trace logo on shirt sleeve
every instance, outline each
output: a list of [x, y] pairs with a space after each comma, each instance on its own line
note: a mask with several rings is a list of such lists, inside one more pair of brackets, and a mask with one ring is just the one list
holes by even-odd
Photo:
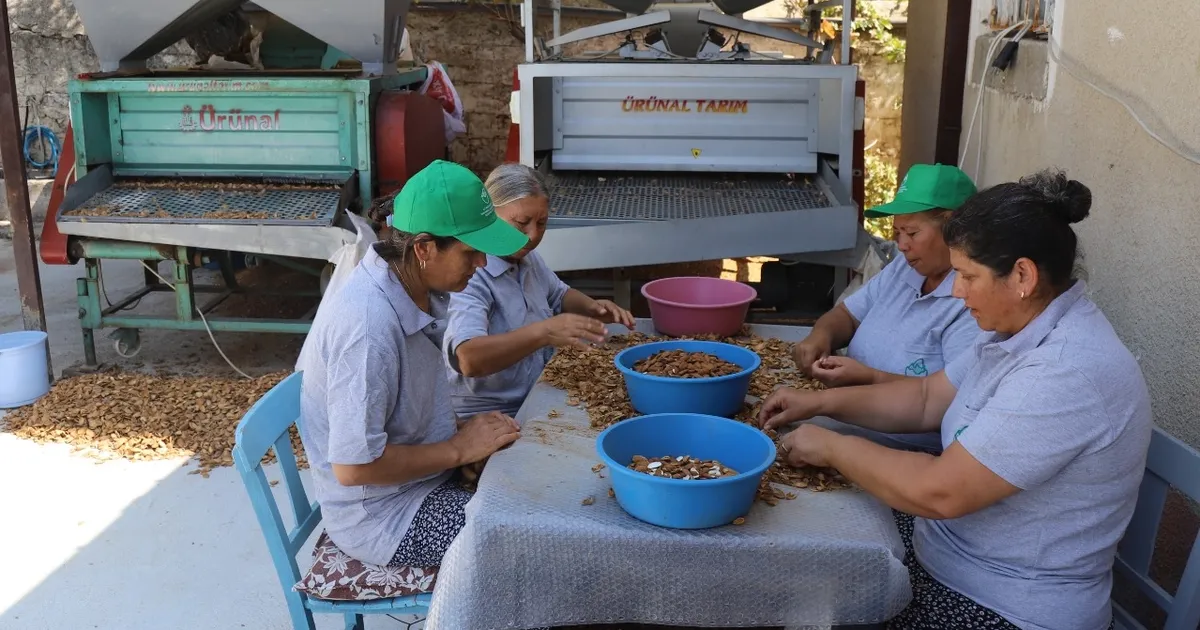
[[924, 359], [917, 359], [908, 365], [905, 369], [904, 376], [915, 377], [924, 377], [929, 375], [929, 373], [926, 365]]
[[960, 435], [966, 430], [969, 425], [964, 425], [957, 429], [953, 437], [953, 441], [957, 441]]

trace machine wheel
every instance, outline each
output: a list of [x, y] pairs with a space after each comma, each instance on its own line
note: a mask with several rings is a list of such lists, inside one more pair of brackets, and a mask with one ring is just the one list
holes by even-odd
[[114, 339], [114, 349], [118, 355], [124, 358], [132, 358], [139, 353], [141, 344], [140, 335], [137, 329], [120, 328], [113, 332], [110, 337]]

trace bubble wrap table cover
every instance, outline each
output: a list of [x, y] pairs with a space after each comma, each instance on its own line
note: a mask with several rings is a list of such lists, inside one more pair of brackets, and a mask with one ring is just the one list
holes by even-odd
[[[600, 460], [594, 448], [597, 431], [589, 428], [585, 410], [566, 405], [566, 393], [538, 382], [518, 414], [524, 437], [510, 448], [491, 456], [473, 499], [466, 505], [466, 526], [449, 548], [440, 570], [426, 626], [427, 630], [493, 630], [581, 624], [634, 623], [712, 627], [763, 627], [816, 628], [879, 623], [897, 615], [912, 598], [907, 569], [902, 563], [903, 548], [889, 508], [861, 491], [812, 492], [789, 487], [796, 497], [772, 507], [756, 502], [743, 525], [690, 531], [659, 528], [630, 517], [609, 494], [608, 470], [591, 471]], [[765, 326], [756, 333], [787, 339], [801, 329]], [[548, 420], [551, 409], [563, 415]]]

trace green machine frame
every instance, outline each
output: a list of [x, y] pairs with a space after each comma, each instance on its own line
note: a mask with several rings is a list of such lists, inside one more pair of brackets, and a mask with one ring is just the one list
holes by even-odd
[[[413, 89], [426, 79], [424, 66], [383, 77], [363, 78], [350, 71], [289, 71], [216, 76], [194, 72], [148, 73], [141, 76], [94, 76], [69, 82], [76, 176], [56, 214], [59, 230], [69, 236], [71, 257], [85, 261], [86, 275], [76, 283], [87, 365], [96, 365], [94, 331], [112, 327], [117, 353], [132, 357], [140, 348], [139, 328], [305, 334], [310, 329], [312, 312], [297, 320], [210, 317], [206, 315], [231, 295], [250, 292], [236, 283], [233, 260], [239, 254], [322, 278], [329, 272], [326, 256], [356, 236], [343, 214], [368, 207], [375, 187], [372, 114], [377, 97], [385, 90]], [[185, 185], [232, 181], [260, 183], [284, 207], [308, 184], [322, 184], [334, 190], [323, 202], [330, 212], [288, 217], [286, 212], [268, 221], [216, 218], [188, 197]], [[71, 211], [96, 204], [127, 181], [179, 182], [181, 188], [156, 197], [157, 212], [145, 212], [145, 193], [126, 211], [110, 216], [80, 215]], [[103, 260], [138, 260], [147, 265], [145, 286], [104, 306]], [[162, 290], [175, 292], [174, 316], [128, 314], [145, 296]], [[218, 266], [224, 286], [198, 285], [192, 277], [196, 266]], [[266, 296], [319, 296], [320, 289], [297, 291], [253, 291]], [[169, 273], [152, 272], [163, 260], [172, 262]], [[196, 294], [216, 294], [209, 302], [197, 305]]]

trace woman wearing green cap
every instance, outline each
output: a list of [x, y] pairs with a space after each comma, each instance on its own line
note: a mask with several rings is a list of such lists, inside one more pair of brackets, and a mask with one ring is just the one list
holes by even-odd
[[783, 437], [779, 453], [792, 465], [831, 466], [893, 510], [905, 548], [914, 599], [887, 627], [891, 630], [987, 628], [999, 630], [1102, 629], [1114, 625], [1111, 604], [1114, 558], [1137, 505], [1154, 425], [1148, 389], [1137, 361], [1088, 294], [1086, 283], [1074, 275], [1079, 242], [1072, 225], [1089, 216], [1093, 196], [1087, 187], [1059, 172], [1047, 171], [981, 191], [956, 211], [943, 228], [959, 278], [954, 288], [983, 330], [973, 347], [931, 377], [814, 392], [783, 388], [772, 393], [759, 416], [764, 427], [777, 429], [821, 415], [884, 431], [939, 431], [946, 448], [940, 456], [900, 451], [803, 423]]
[[386, 237], [373, 245], [332, 301], [317, 315], [306, 343], [312, 345], [304, 363], [300, 429], [328, 536], [345, 554], [374, 565], [429, 567], [439, 565], [444, 552], [465, 523], [464, 508], [471, 494], [450, 482], [452, 470], [480, 461], [519, 438], [519, 426], [512, 418], [497, 412], [478, 414], [456, 423], [440, 348], [445, 322], [435, 319], [435, 303], [446, 294], [463, 290], [488, 255], [508, 256], [522, 249], [529, 239], [498, 218], [480, 179], [462, 166], [438, 160], [412, 177], [395, 197]]
[[494, 410], [515, 415], [553, 355], [555, 347], [604, 341], [605, 323], [615, 323], [633, 329], [633, 315], [609, 300], [595, 300], [563, 283], [535, 251], [545, 234], [549, 213], [549, 191], [539, 172], [518, 162], [500, 165], [488, 175], [485, 185], [500, 217], [529, 237], [528, 245], [510, 256], [488, 256], [486, 266], [472, 278], [466, 290], [449, 297], [447, 330], [443, 348], [448, 363], [455, 411], [459, 416]]
[[[866, 211], [867, 217], [893, 216], [897, 245], [905, 260], [893, 260], [881, 272], [817, 321], [808, 337], [796, 345], [793, 354], [799, 370], [831, 387], [869, 384], [934, 374], [971, 345], [981, 331], [961, 301], [951, 294], [955, 276], [951, 268], [949, 250], [941, 234], [941, 227], [953, 211], [977, 191], [964, 172], [950, 165], [912, 165], [892, 202]], [[941, 444], [936, 433], [913, 435], [888, 435], [845, 426], [829, 420], [820, 420], [832, 428], [857, 433], [890, 446], [939, 452]], [[833, 352], [846, 347], [846, 356], [833, 356]]]

